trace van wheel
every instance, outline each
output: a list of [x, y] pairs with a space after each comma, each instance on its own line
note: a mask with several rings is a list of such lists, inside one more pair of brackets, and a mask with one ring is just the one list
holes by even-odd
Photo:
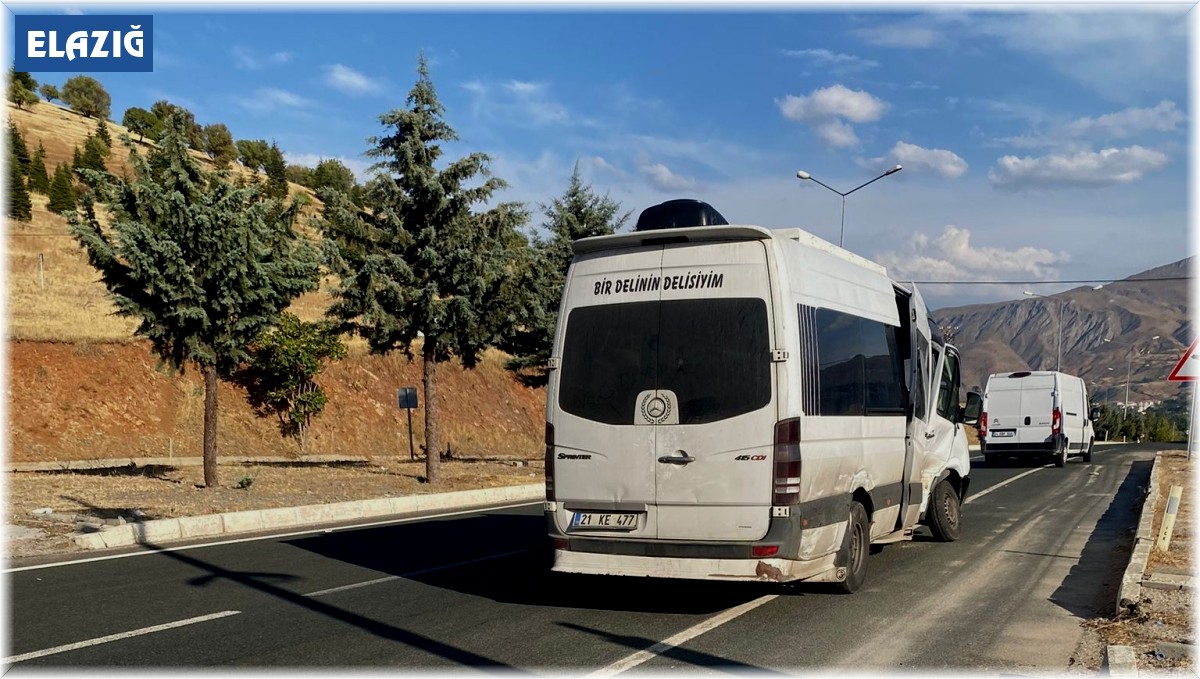
[[1055, 466], [1061, 468], [1066, 466], [1068, 455], [1068, 442], [1064, 439], [1061, 443], [1061, 448], [1054, 460]]
[[866, 511], [860, 503], [852, 501], [850, 509], [849, 525], [847, 529], [844, 545], [846, 556], [845, 566], [847, 570], [846, 579], [838, 584], [845, 593], [852, 593], [860, 589], [865, 581], [866, 573], [866, 563], [870, 545], [870, 539]]
[[1094, 439], [1089, 441], [1087, 448], [1083, 454], [1082, 458], [1084, 462], [1092, 462], [1092, 451], [1094, 444]]
[[930, 502], [930, 519], [928, 524], [935, 538], [941, 541], [948, 542], [957, 540], [960, 535], [961, 525], [961, 507], [958, 495], [952, 485], [944, 479], [935, 486]]

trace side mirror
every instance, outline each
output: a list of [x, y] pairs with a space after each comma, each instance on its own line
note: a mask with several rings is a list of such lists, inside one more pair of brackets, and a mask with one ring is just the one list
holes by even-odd
[[978, 424], [980, 418], [983, 410], [983, 398], [981, 394], [977, 392], [972, 391], [967, 393], [967, 399], [966, 404], [962, 411], [961, 422], [974, 426]]
[[1090, 411], [1090, 420], [1094, 421], [1099, 419], [1101, 415], [1101, 409], [1095, 408]]

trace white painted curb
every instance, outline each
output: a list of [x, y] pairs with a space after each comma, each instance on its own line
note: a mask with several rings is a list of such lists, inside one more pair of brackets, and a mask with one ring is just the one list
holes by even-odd
[[157, 544], [177, 540], [265, 530], [295, 528], [336, 522], [416, 513], [435, 510], [462, 509], [514, 502], [539, 500], [545, 497], [544, 483], [473, 490], [291, 507], [155, 520], [112, 527], [96, 532], [75, 536], [74, 543], [86, 549], [101, 549], [149, 543]]
[[1138, 677], [1138, 673], [1135, 655], [1133, 649], [1128, 646], [1107, 646], [1106, 651], [1106, 656], [1109, 676]]

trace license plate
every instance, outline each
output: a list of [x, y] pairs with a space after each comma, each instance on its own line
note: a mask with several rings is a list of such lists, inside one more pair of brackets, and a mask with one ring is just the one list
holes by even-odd
[[1015, 431], [1011, 430], [1007, 430], [1005, 431], [995, 431], [991, 432], [992, 438], [1008, 437], [1012, 437], [1015, 435]]
[[638, 524], [638, 514], [634, 513], [575, 512], [569, 525], [569, 529], [610, 530], [634, 530]]

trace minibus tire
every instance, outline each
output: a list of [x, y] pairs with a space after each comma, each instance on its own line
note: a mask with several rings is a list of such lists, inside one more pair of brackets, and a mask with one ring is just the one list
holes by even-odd
[[1086, 450], [1082, 456], [1083, 461], [1090, 463], [1092, 460], [1092, 451], [1094, 444], [1094, 440], [1090, 441]]
[[847, 572], [845, 580], [839, 583], [840, 589], [847, 593], [853, 593], [861, 588], [865, 580], [866, 574], [866, 564], [870, 549], [870, 535], [866, 512], [862, 505], [856, 501], [852, 501], [850, 508], [850, 515], [845, 540], [846, 559], [845, 566]]
[[1061, 468], [1066, 466], [1068, 454], [1067, 440], [1063, 439], [1060, 444], [1061, 448], [1055, 456], [1054, 461], [1055, 466]]
[[928, 524], [935, 538], [940, 541], [948, 542], [957, 540], [960, 536], [961, 524], [961, 506], [958, 495], [953, 486], [946, 480], [942, 480], [934, 488], [930, 503]]

